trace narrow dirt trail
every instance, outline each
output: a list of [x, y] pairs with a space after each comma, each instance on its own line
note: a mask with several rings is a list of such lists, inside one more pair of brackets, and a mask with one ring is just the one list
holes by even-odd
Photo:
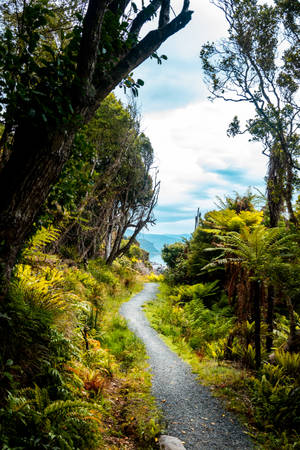
[[136, 295], [128, 302], [122, 305], [120, 312], [127, 320], [129, 327], [145, 344], [149, 358], [149, 364], [153, 375], [152, 382], [152, 391], [163, 411], [167, 426], [167, 434], [177, 437], [183, 441], [187, 450], [239, 449], [243, 450], [255, 448], [254, 447], [237, 422], [229, 413], [224, 410], [218, 400], [213, 397], [208, 389], [197, 382], [196, 375], [192, 374], [190, 367], [169, 349], [150, 325], [143, 312], [142, 304], [155, 298], [158, 288], [157, 283], [147, 283], [142, 291]]

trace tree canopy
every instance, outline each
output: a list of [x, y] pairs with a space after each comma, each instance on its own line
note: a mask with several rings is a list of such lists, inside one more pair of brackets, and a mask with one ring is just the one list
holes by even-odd
[[278, 1], [273, 4], [262, 4], [256, 0], [217, 0], [212, 3], [222, 10], [228, 24], [229, 37], [218, 44], [208, 43], [202, 47], [201, 56], [203, 67], [213, 98], [221, 98], [227, 101], [240, 102], [248, 102], [254, 105], [256, 115], [248, 121], [244, 130], [240, 128], [239, 119], [235, 117], [227, 130], [230, 137], [247, 130], [251, 135], [251, 139], [262, 142], [264, 152], [269, 158], [267, 189], [271, 225], [276, 227], [284, 202], [292, 222], [297, 222], [292, 205], [292, 195], [298, 180], [300, 139], [299, 135], [300, 119], [300, 110], [298, 102], [299, 74], [299, 3], [293, 0], [285, 2]]
[[[0, 80], [2, 111], [2, 119], [5, 125], [1, 141], [0, 190], [7, 193], [0, 199], [0, 226], [1, 260], [8, 275], [25, 238], [29, 233], [37, 213], [45, 200], [51, 187], [57, 180], [64, 164], [71, 156], [74, 137], [79, 128], [92, 118], [104, 98], [121, 82], [135, 91], [144, 81], [132, 79], [132, 70], [153, 54], [162, 62], [156, 53], [161, 43], [184, 27], [191, 19], [192, 13], [189, 9], [189, 0], [183, 0], [182, 11], [171, 20], [172, 7], [170, 0], [154, 0], [136, 3], [126, 0], [91, 0], [87, 2], [75, 1], [71, 4], [63, 1], [36, 0], [30, 1], [3, 2], [1, 9], [2, 13], [0, 55], [1, 76]], [[145, 33], [143, 25], [153, 23], [152, 29]], [[158, 24], [153, 20], [158, 14]]]

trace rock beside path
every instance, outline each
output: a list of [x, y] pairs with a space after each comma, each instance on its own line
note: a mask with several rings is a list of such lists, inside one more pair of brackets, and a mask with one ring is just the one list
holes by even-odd
[[182, 443], [178, 438], [171, 436], [166, 435], [162, 435], [159, 440], [160, 449], [163, 450], [185, 450], [185, 448]]

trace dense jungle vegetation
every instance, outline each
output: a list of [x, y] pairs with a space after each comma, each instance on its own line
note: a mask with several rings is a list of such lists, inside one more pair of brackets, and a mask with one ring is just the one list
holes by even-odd
[[[153, 150], [149, 139], [140, 131], [138, 115], [133, 104], [125, 108], [110, 92], [119, 85], [136, 95], [144, 80], [133, 80], [132, 70], [151, 55], [160, 65], [167, 57], [156, 53], [161, 43], [183, 28], [192, 19], [188, 1], [183, 1], [175, 19], [170, 17], [171, 3], [163, 0], [136, 3], [129, 1], [3, 0], [0, 4], [0, 128], [0, 326], [1, 344], [0, 367], [0, 446], [4, 449], [40, 449], [151, 448], [160, 428], [159, 419], [151, 398], [149, 374], [145, 370], [145, 353], [141, 344], [129, 331], [118, 314], [119, 304], [141, 286], [142, 275], [149, 271], [148, 255], [141, 249], [135, 239], [141, 229], [154, 221], [153, 209], [157, 201], [159, 185], [153, 165]], [[151, 31], [144, 32], [144, 24], [153, 26]]]
[[[5, 0], [0, 3], [0, 324], [0, 440], [2, 449], [155, 449], [157, 436], [161, 430], [160, 417], [150, 393], [150, 376], [147, 370], [145, 350], [118, 314], [119, 305], [140, 288], [150, 268], [147, 255], [136, 241], [139, 232], [148, 224], [154, 223], [153, 211], [158, 199], [159, 187], [151, 143], [141, 130], [135, 104], [124, 107], [111, 92], [119, 84], [136, 95], [144, 82], [133, 78], [132, 71], [149, 56], [160, 64], [168, 57], [156, 53], [163, 42], [186, 26], [192, 17], [188, 0], [183, 0], [181, 10], [172, 18], [172, 1], [84, 0]], [[147, 308], [154, 327], [191, 362], [203, 381], [211, 385], [217, 394], [227, 399], [230, 408], [239, 412], [259, 444], [266, 448], [300, 448], [299, 425], [300, 418], [299, 241], [300, 201], [295, 202], [295, 194], [299, 186], [299, 108], [297, 101], [299, 78], [299, 3], [295, 0], [277, 0], [271, 5], [263, 5], [254, 0], [213, 0], [224, 13], [229, 27], [229, 38], [220, 44], [208, 43], [200, 50], [202, 65], [212, 97], [253, 103], [256, 115], [242, 128], [236, 116], [229, 126], [228, 136], [249, 132], [253, 140], [259, 141], [268, 160], [266, 199], [259, 207], [252, 193], [227, 197], [219, 208], [197, 219], [197, 228], [190, 240], [165, 247], [162, 255], [168, 266], [162, 286], [161, 299]]]
[[295, 195], [299, 190], [299, 121], [300, 117], [299, 98], [299, 28], [300, 2], [287, 1], [264, 4], [249, 1], [213, 0], [213, 4], [223, 12], [228, 25], [228, 37], [219, 43], [207, 43], [202, 47], [200, 55], [205, 75], [212, 97], [235, 102], [246, 102], [255, 106], [255, 116], [249, 119], [243, 129], [237, 116], [230, 124], [227, 133], [233, 137], [238, 134], [248, 132], [252, 140], [260, 142], [264, 153], [269, 159], [266, 180], [266, 194], [255, 195], [249, 190], [245, 195], [237, 194], [219, 200], [218, 208], [206, 213], [204, 218], [197, 212], [195, 230], [190, 240], [165, 246], [162, 255], [168, 267], [165, 273], [160, 302], [147, 306], [148, 315], [153, 325], [178, 352], [190, 361], [202, 381], [210, 385], [216, 394], [226, 399], [229, 407], [238, 412], [261, 448], [299, 448], [300, 402], [300, 261], [299, 242], [300, 198]]
[[[256, 209], [254, 205], [256, 197], [249, 191], [245, 196], [228, 197], [220, 203], [219, 208], [206, 213], [204, 218], [200, 218], [191, 239], [164, 247], [162, 255], [168, 267], [164, 274], [159, 302], [153, 302], [146, 306], [147, 315], [155, 329], [164, 336], [168, 344], [190, 362], [202, 381], [211, 386], [215, 393], [227, 401], [227, 406], [238, 413], [261, 448], [297, 448], [300, 444], [299, 434], [300, 406], [300, 324], [299, 320], [300, 306], [300, 276], [299, 228], [290, 224], [282, 214], [277, 228], [270, 228], [268, 208], [264, 207]], [[295, 217], [300, 218], [299, 201], [296, 202]]]
[[[141, 288], [151, 268], [147, 253], [139, 247], [135, 237], [142, 227], [153, 220], [153, 208], [156, 202], [159, 185], [150, 175], [153, 157], [151, 144], [144, 134], [140, 133], [136, 116], [131, 107], [125, 108], [111, 94], [102, 104], [92, 121], [76, 135], [73, 156], [65, 166], [58, 183], [54, 185], [41, 210], [32, 232], [15, 265], [12, 277], [1, 299], [0, 320], [1, 350], [0, 379], [0, 442], [3, 449], [36, 449], [154, 448], [156, 435], [161, 429], [159, 415], [150, 393], [150, 375], [146, 370], [146, 355], [143, 345], [129, 330], [118, 312], [120, 304]], [[132, 234], [126, 239], [126, 232], [130, 227]]]

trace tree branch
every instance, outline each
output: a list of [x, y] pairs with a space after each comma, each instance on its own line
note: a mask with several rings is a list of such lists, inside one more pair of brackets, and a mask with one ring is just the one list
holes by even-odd
[[79, 94], [80, 96], [88, 95], [91, 87], [91, 83], [94, 74], [97, 57], [102, 25], [105, 12], [110, 0], [89, 0], [88, 8], [83, 21], [83, 28], [82, 35], [78, 57], [77, 75], [81, 80], [84, 91]]
[[162, 3], [163, 0], [152, 0], [150, 4], [145, 8], [142, 9], [137, 15], [135, 19], [134, 19], [130, 28], [130, 34], [134, 34], [134, 35], [138, 36], [141, 29], [145, 23], [147, 21], [154, 15], [159, 8]]
[[161, 28], [168, 24], [170, 20], [170, 0], [162, 0], [161, 9], [159, 19], [159, 28]]
[[124, 12], [130, 1], [131, 0], [114, 0], [110, 3], [109, 10], [114, 14], [118, 14], [122, 15]]
[[180, 14], [163, 28], [159, 28], [151, 31], [133, 48], [121, 59], [111, 71], [110, 76], [106, 74], [99, 78], [97, 83], [99, 87], [97, 91], [97, 106], [102, 99], [110, 92], [114, 89], [117, 84], [123, 79], [133, 70], [155, 52], [165, 40], [167, 40], [169, 37], [185, 27], [191, 19], [193, 11], [188, 10], [189, 4], [189, 0], [185, 0], [183, 8]]

